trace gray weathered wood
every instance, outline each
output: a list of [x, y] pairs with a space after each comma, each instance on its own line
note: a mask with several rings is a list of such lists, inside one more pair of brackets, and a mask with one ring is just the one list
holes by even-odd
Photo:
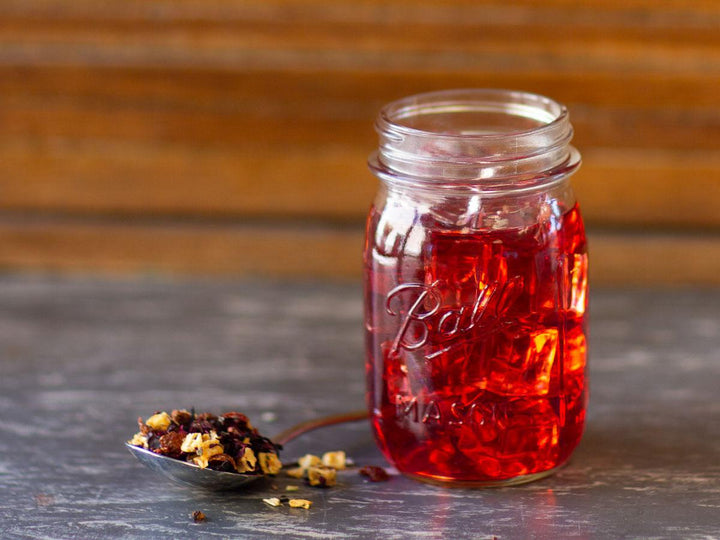
[[[341, 474], [340, 486], [323, 491], [305, 487], [295, 494], [315, 501], [311, 511], [267, 507], [260, 499], [281, 493], [288, 481], [280, 478], [239, 494], [211, 494], [177, 486], [151, 474], [132, 458], [122, 444], [135, 430], [135, 417], [161, 409], [195, 406], [199, 410], [237, 409], [248, 413], [262, 431], [272, 434], [303, 419], [362, 407], [364, 387], [360, 291], [357, 287], [313, 284], [179, 281], [111, 281], [5, 276], [0, 283], [0, 536], [30, 538], [260, 538], [274, 536], [293, 538], [659, 538], [720, 538], [720, 352], [720, 291], [595, 290], [592, 297], [591, 342], [592, 399], [587, 432], [571, 463], [552, 478], [524, 486], [489, 490], [451, 490], [428, 486], [395, 475], [388, 483], [371, 484], [351, 470]], [[385, 464], [364, 423], [330, 428], [289, 444], [283, 456], [343, 448], [360, 464]], [[189, 514], [202, 509], [209, 521], [195, 525]]]

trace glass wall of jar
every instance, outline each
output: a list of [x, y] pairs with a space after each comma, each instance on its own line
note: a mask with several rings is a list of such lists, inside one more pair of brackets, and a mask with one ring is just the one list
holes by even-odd
[[570, 145], [572, 129], [565, 106], [535, 94], [501, 90], [455, 90], [411, 96], [385, 106], [377, 118], [380, 146], [368, 162], [381, 183], [368, 217], [364, 257], [367, 399], [375, 437], [384, 454], [402, 473], [424, 481], [461, 486], [492, 486], [526, 482], [550, 474], [566, 461], [578, 443], [583, 430], [587, 400], [586, 357], [587, 256], [584, 226], [568, 179], [581, 162], [578, 152]]

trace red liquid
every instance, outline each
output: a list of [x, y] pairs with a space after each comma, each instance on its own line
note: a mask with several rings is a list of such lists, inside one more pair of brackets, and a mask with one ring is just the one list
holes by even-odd
[[375, 435], [384, 454], [400, 471], [423, 479], [462, 484], [493, 484], [550, 470], [565, 462], [582, 437], [587, 397], [585, 370], [586, 347], [585, 326], [587, 257], [583, 224], [577, 206], [528, 228], [510, 228], [473, 233], [447, 232], [413, 219], [402, 228], [373, 209], [369, 218], [366, 251], [366, 317], [368, 400]]

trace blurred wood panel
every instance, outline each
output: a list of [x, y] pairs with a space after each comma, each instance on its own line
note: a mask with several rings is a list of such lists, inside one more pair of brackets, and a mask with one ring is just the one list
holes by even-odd
[[[29, 105], [44, 100], [101, 105], [110, 109], [137, 107], [141, 109], [189, 110], [250, 113], [258, 107], [273, 112], [298, 116], [329, 113], [364, 114], [383, 104], [389, 94], [404, 96], [411, 92], [448, 88], [444, 78], [448, 77], [457, 87], [472, 87], [480, 82], [493, 83], [494, 87], [519, 87], [529, 84], [547, 94], [561, 94], [564, 102], [571, 104], [588, 104], [602, 108], [643, 109], [661, 106], [668, 109], [716, 111], [719, 72], [696, 70], [684, 74], [627, 72], [621, 73], [600, 73], [578, 66], [575, 71], [560, 75], [552, 69], [515, 72], [510, 70], [483, 70], [478, 66], [466, 71], [451, 68], [415, 70], [407, 69], [385, 70], [273, 70], [267, 67], [263, 69], [221, 70], [206, 66], [201, 70], [186, 68], [146, 68], [129, 66], [39, 65], [19, 65], [0, 64], [0, 87], [7, 99], [26, 100]], [[349, 108], [351, 103], [361, 106], [359, 112]]]
[[20, 223], [6, 220], [0, 223], [0, 269], [49, 270], [118, 273], [132, 272], [148, 275], [181, 273], [218, 276], [257, 277], [290, 277], [304, 279], [353, 279], [359, 277], [363, 234], [355, 229], [258, 226], [203, 224], [139, 224], [46, 220]]
[[[52, 219], [22, 223], [0, 219], [0, 269], [49, 270], [118, 273], [134, 272], [149, 275], [181, 273], [214, 276], [263, 277], [274, 276], [297, 279], [359, 279], [362, 271], [361, 257], [363, 233], [355, 228], [293, 227], [285, 228], [267, 225], [246, 225], [154, 223], [121, 224], [98, 221], [92, 223]], [[720, 243], [716, 238], [683, 234], [636, 234], [599, 233], [591, 235], [591, 281], [600, 285], [643, 285], [663, 283], [671, 285], [711, 285], [717, 283], [717, 269], [720, 262]]]
[[[140, 230], [126, 220], [172, 219], [184, 232], [171, 237], [172, 253], [192, 252], [199, 240], [228, 249], [230, 236], [216, 225], [258, 227], [261, 239], [268, 233], [262, 224], [274, 223], [270, 240], [241, 240], [239, 250], [297, 246], [295, 235], [308, 234], [321, 261], [316, 264], [288, 254], [288, 263], [262, 270], [274, 274], [308, 267], [322, 275], [323, 253], [333, 253], [342, 266], [352, 259], [356, 245], [333, 234], [358, 234], [377, 183], [364, 164], [376, 141], [372, 122], [381, 104], [408, 94], [453, 87], [503, 87], [529, 90], [552, 96], [569, 106], [584, 164], [574, 181], [591, 231], [613, 231], [601, 248], [596, 280], [637, 279], [636, 253], [668, 259], [695, 230], [703, 247], [720, 241], [720, 1], [604, 0], [587, 4], [568, 0], [530, 1], [328, 0], [5, 0], [0, 6], [0, 212], [21, 228], [21, 215], [35, 232], [23, 239], [31, 244], [21, 249], [16, 232], [4, 234], [3, 266], [31, 267], [33, 244], [55, 255], [35, 259], [41, 267], [71, 268], [71, 256], [95, 269], [141, 270], [144, 256], [151, 267], [194, 272], [249, 272], [247, 263], [169, 255], [160, 263], [151, 263], [162, 248], [132, 250], [131, 265], [114, 256], [139, 240]], [[714, 248], [692, 260], [701, 267], [686, 270], [687, 281], [720, 281], [720, 263]], [[56, 232], [37, 233], [37, 216], [71, 220], [78, 227], [59, 226]], [[681, 269], [668, 274], [658, 270], [639, 274], [657, 282], [683, 282]], [[92, 257], [76, 244], [84, 238], [92, 246], [94, 231], [106, 240]], [[645, 235], [661, 239], [638, 253]], [[337, 275], [352, 276], [346, 265]]]
[[[360, 141], [371, 147], [372, 121], [380, 105], [366, 104], [361, 96], [334, 103], [326, 100], [322, 87], [308, 94], [308, 101], [291, 86], [284, 85], [274, 96], [264, 93], [254, 98], [245, 98], [207, 106], [179, 107], [170, 103], [157, 102], [133, 103], [119, 101], [116, 97], [106, 100], [78, 100], [66, 94], [33, 99], [8, 93], [3, 97], [6, 109], [2, 111], [3, 137], [17, 137], [29, 132], [34, 136], [47, 137], [98, 138], [107, 137], [144, 141], [158, 140], [199, 144], [248, 145], [252, 146], [272, 144], [328, 145], [353, 145]], [[695, 149], [714, 150], [720, 137], [720, 111], [697, 107], [680, 108], [577, 105], [570, 103], [572, 120], [577, 133], [576, 143], [582, 147], [616, 145], [622, 141], [629, 147]], [[331, 73], [318, 76], [318, 85], [333, 79]], [[389, 77], [380, 84], [385, 88], [393, 88], [394, 77]], [[443, 82], [458, 87], [449, 75]], [[283, 96], [288, 93], [293, 99], [285, 103]], [[283, 82], [281, 77], [277, 77], [277, 83]]]
[[[354, 148], [323, 146], [317, 150], [293, 147], [283, 152], [280, 148], [224, 150], [172, 145], [156, 146], [58, 141], [41, 149], [25, 145], [0, 145], [0, 206], [6, 210], [85, 214], [203, 216], [241, 217], [282, 219], [286, 217], [361, 223], [377, 188], [377, 181], [369, 172], [365, 164], [367, 148]], [[586, 221], [592, 225], [674, 227], [704, 227], [720, 230], [720, 155], [708, 156], [701, 152], [666, 152], [609, 148], [588, 150], [584, 155], [584, 165], [573, 181]]]

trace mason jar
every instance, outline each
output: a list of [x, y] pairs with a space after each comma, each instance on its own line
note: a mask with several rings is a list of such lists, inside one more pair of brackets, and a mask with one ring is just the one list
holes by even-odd
[[587, 400], [586, 357], [587, 253], [583, 222], [569, 179], [581, 163], [579, 153], [570, 144], [573, 132], [566, 107], [541, 95], [505, 90], [453, 90], [416, 95], [389, 104], [382, 109], [376, 121], [380, 148], [369, 158], [369, 166], [381, 182], [367, 221], [364, 263], [367, 399], [374, 435], [385, 456], [400, 472], [420, 480], [452, 486], [495, 486], [522, 483], [544, 477], [566, 462], [582, 436]]

